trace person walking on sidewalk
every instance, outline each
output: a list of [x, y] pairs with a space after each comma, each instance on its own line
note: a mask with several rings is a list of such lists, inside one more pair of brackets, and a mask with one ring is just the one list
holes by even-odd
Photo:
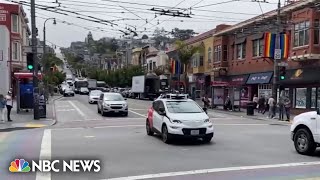
[[269, 109], [269, 113], [268, 118], [273, 119], [271, 118], [275, 117], [275, 110], [276, 104], [275, 99], [271, 96], [268, 101]]
[[6, 99], [7, 116], [7, 120], [10, 122], [12, 121], [11, 116], [10, 118], [11, 112], [11, 110], [13, 106], [13, 102], [12, 93], [13, 92], [9, 91], [8, 94], [7, 94], [5, 99]]
[[258, 112], [259, 112], [263, 114], [265, 113], [265, 105], [266, 101], [264, 97], [261, 95], [258, 101], [258, 107], [259, 105]]
[[290, 116], [291, 102], [289, 98], [290, 97], [286, 97], [284, 103], [284, 108], [286, 113], [286, 117], [287, 117], [286, 121], [290, 121]]
[[0, 94], [0, 110], [1, 122], [4, 122], [5, 120], [5, 112], [6, 102], [4, 97], [3, 94]]
[[278, 104], [279, 110], [279, 121], [283, 121], [284, 117], [284, 111], [285, 107], [284, 106], [284, 102], [285, 98], [284, 91], [281, 91]]
[[255, 109], [259, 107], [256, 106], [258, 106], [258, 102], [259, 100], [256, 94], [254, 94], [253, 100], [252, 100], [254, 104], [254, 107]]

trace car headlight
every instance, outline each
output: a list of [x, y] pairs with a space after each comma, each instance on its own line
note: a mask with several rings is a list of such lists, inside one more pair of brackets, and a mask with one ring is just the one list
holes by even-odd
[[104, 103], [103, 106], [104, 106], [107, 107], [105, 106], [110, 106], [110, 104]]
[[183, 122], [179, 120], [172, 120], [173, 123], [176, 123], [181, 124]]
[[205, 118], [204, 123], [211, 123], [210, 119], [206, 119]]
[[127, 104], [123, 104], [123, 107], [127, 107]]

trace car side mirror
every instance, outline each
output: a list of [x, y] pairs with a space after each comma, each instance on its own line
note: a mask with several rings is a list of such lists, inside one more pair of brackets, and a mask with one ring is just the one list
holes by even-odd
[[159, 114], [164, 116], [166, 114], [165, 109], [166, 108], [160, 107], [159, 110]]
[[320, 108], [317, 109], [317, 114], [320, 115]]

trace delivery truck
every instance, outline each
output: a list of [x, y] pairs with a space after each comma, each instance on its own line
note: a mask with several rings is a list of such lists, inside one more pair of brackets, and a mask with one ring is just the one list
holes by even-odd
[[160, 79], [157, 75], [151, 74], [146, 74], [148, 75], [134, 76], [132, 78], [132, 84], [131, 93], [133, 98], [146, 99], [154, 100], [156, 98], [160, 95], [159, 91], [160, 87]]

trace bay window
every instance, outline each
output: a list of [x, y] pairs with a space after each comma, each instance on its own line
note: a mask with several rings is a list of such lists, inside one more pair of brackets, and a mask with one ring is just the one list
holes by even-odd
[[253, 40], [253, 57], [260, 57], [262, 56], [263, 48], [263, 39], [255, 39], [257, 40]]
[[237, 59], [244, 59], [246, 56], [246, 44], [244, 41], [243, 43], [237, 44]]
[[12, 42], [12, 59], [15, 60], [19, 60], [20, 50], [19, 42]]
[[19, 25], [19, 16], [16, 14], [12, 14], [11, 17], [12, 30], [11, 31], [15, 33], [19, 33], [20, 26]]
[[294, 47], [304, 46], [309, 44], [309, 35], [310, 21], [305, 21], [303, 22], [302, 22], [295, 24], [294, 29]]

